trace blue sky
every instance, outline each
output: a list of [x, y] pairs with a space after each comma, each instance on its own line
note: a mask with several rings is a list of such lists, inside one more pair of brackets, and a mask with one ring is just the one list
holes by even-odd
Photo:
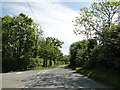
[[[0, 7], [2, 7], [2, 13], [0, 16], [9, 15], [18, 15], [20, 13], [24, 13], [28, 15], [30, 17], [34, 19], [36, 23], [37, 23], [41, 26], [44, 31], [44, 35], [47, 37], [51, 36], [52, 37], [58, 38], [59, 40], [64, 42], [64, 45], [62, 45], [62, 51], [64, 54], [68, 54], [69, 52], [69, 46], [74, 42], [84, 39], [82, 35], [80, 35], [76, 36], [73, 32], [74, 28], [72, 21], [73, 20], [74, 20], [76, 16], [79, 16], [79, 9], [83, 7], [90, 7], [90, 6], [92, 3], [92, 1], [86, 2], [78, 0], [32, 0], [28, 0], [32, 9], [34, 13], [31, 12], [30, 8], [27, 3], [26, 0], [17, 0], [19, 1], [11, 0], [6, 0], [2, 1], [2, 6], [1, 5]], [[36, 16], [36, 20], [35, 18]]]
[[86, 7], [90, 7], [90, 6], [92, 2], [61, 2], [60, 4], [65, 6], [74, 10], [79, 11], [80, 8]]

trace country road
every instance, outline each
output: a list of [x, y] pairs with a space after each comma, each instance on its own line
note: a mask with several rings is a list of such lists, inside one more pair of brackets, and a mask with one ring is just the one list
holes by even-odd
[[87, 77], [84, 76], [80, 74], [75, 72], [75, 70], [71, 70], [71, 69], [66, 66], [68, 65], [64, 65], [53, 69], [43, 70], [27, 71], [21, 72], [5, 73], [2, 74], [2, 88], [108, 88], [108, 87], [98, 82], [92, 80]]

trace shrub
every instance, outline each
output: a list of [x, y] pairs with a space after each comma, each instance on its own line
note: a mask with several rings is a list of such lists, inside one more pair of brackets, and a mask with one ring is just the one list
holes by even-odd
[[28, 68], [31, 69], [29, 68], [34, 68], [40, 66], [42, 67], [43, 63], [43, 59], [41, 58], [30, 58]]
[[36, 67], [42, 67], [43, 63], [43, 59], [39, 58], [35, 58], [25, 59], [21, 59], [17, 60], [16, 58], [3, 58], [2, 63], [2, 72], [16, 71], [20, 71], [23, 70], [21, 71], [28, 70], [29, 70]]
[[7, 72], [13, 70], [11, 71], [15, 71], [17, 69], [17, 65], [16, 62], [17, 62], [15, 58], [2, 58], [2, 72]]

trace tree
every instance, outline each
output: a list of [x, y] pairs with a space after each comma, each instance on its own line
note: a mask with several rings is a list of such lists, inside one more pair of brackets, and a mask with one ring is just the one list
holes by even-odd
[[73, 43], [70, 48], [70, 65], [73, 66], [85, 66], [83, 65], [87, 66], [85, 65], [89, 62], [91, 55], [92, 50], [97, 44], [97, 43], [95, 39], [87, 39], [89, 40], [84, 40], [77, 42]]
[[58, 49], [63, 47], [61, 45], [64, 43], [55, 38], [51, 37], [47, 37], [46, 40], [50, 41], [50, 43], [51, 49], [50, 47], [51, 51], [50, 49], [50, 55], [52, 55], [50, 61], [50, 67], [52, 64], [52, 58], [54, 62], [54, 64], [56, 64], [56, 60], [60, 58], [57, 58], [62, 54], [60, 50]]
[[[25, 15], [21, 13], [21, 14], [15, 17], [5, 16], [6, 17], [2, 18], [2, 22], [3, 26], [2, 24], [3, 34], [3, 56], [4, 56], [6, 52], [10, 53], [12, 53], [12, 55], [11, 56], [16, 58], [19, 59], [23, 57], [27, 58], [28, 57], [32, 56], [33, 54], [32, 50], [35, 44], [34, 44], [37, 39], [36, 33], [38, 33], [38, 29], [37, 29], [35, 24], [31, 18], [27, 18], [29, 17]], [[8, 49], [9, 48], [10, 50], [13, 50], [10, 52], [8, 52]], [[7, 49], [4, 47], [8, 47]]]
[[88, 42], [85, 40], [81, 40], [83, 41], [76, 42], [72, 44], [71, 43], [70, 50], [70, 65], [73, 66], [79, 66], [84, 63], [80, 62], [80, 60], [83, 60], [83, 57], [85, 53], [87, 45]]
[[[109, 36], [106, 44], [106, 48], [109, 53], [108, 54], [108, 58], [106, 58], [110, 61], [106, 61], [108, 68], [109, 66], [112, 70], [113, 69], [118, 72], [120, 71], [120, 58], [119, 60], [120, 56], [119, 54], [120, 52], [120, 26], [119, 25], [115, 25], [117, 26], [112, 27], [110, 32], [108, 33], [108, 37]], [[114, 67], [111, 67], [112, 66]]]
[[69, 59], [70, 61], [69, 56], [70, 55], [64, 55], [61, 60], [62, 61], [66, 64], [69, 64]]
[[3, 59], [2, 63], [3, 67], [3, 72], [7, 72], [12, 70], [26, 70], [40, 66], [48, 67], [46, 66], [52, 66], [53, 61], [55, 65], [56, 64], [59, 64], [60, 60], [63, 55], [63, 54], [60, 49], [62, 46], [63, 42], [62, 42], [55, 38], [51, 37], [46, 37], [48, 38], [43, 37], [43, 30], [36, 24], [35, 23], [32, 19], [25, 15], [25, 14], [22, 13], [17, 16], [13, 16], [13, 17], [5, 15], [7, 16], [5, 16], [0, 18], [1, 20], [0, 24], [2, 27], [2, 36], [3, 34], [2, 43], [2, 53]]
[[[93, 34], [95, 38], [96, 36], [99, 41], [100, 38], [102, 42], [100, 43], [104, 43], [107, 37], [106, 31], [107, 32], [109, 32], [109, 30], [111, 27], [114, 21], [115, 21], [114, 18], [116, 15], [117, 13], [118, 15], [118, 9], [120, 5], [120, 2], [107, 2], [103, 1], [98, 3], [93, 3], [91, 7], [89, 9], [85, 7], [79, 10], [81, 11], [81, 12], [79, 17], [76, 17], [75, 22], [75, 27], [76, 27], [74, 31], [77, 34], [83, 34], [87, 35], [87, 39], [90, 38], [92, 38], [91, 34], [92, 36]], [[84, 30], [81, 30], [81, 27], [84, 27]]]
[[43, 65], [43, 67], [47, 67], [48, 65], [48, 60], [49, 62], [49, 66], [52, 66], [52, 61], [54, 61], [54, 65], [57, 63], [55, 62], [59, 59], [58, 56], [59, 58], [61, 54], [62, 54], [60, 49], [59, 48], [63, 47], [61, 45], [64, 43], [55, 38], [51, 37], [48, 37], [44, 39], [43, 40], [40, 46], [40, 57], [44, 58]]
[[[75, 22], [76, 23], [75, 26], [77, 27], [75, 31], [73, 31], [77, 34], [86, 34], [87, 36], [88, 41], [87, 46], [86, 45], [82, 45], [86, 47], [86, 49], [84, 47], [84, 52], [81, 47], [80, 49], [79, 47], [78, 52], [76, 48], [75, 48], [69, 52], [74, 52], [75, 49], [75, 53], [71, 53], [71, 56], [74, 56], [74, 61], [77, 61], [76, 65], [75, 63], [76, 67], [78, 63], [79, 62], [80, 67], [82, 63], [82, 67], [86, 67], [90, 68], [95, 66], [98, 67], [98, 66], [104, 68], [102, 67], [115, 71], [117, 71], [117, 73], [120, 71], [119, 66], [120, 66], [119, 64], [120, 60], [119, 59], [120, 47], [119, 31], [119, 14], [120, 0], [119, 2], [115, 2], [103, 1], [102, 2], [94, 3], [92, 5], [89, 9], [87, 8], [83, 8], [82, 7], [81, 12], [79, 17], [76, 17]], [[79, 27], [83, 26], [85, 28], [84, 30], [80, 30], [81, 28]], [[99, 41], [98, 46], [96, 40]], [[88, 39], [90, 38], [94, 38], [97, 40], [92, 39]], [[118, 16], [117, 18], [115, 17]], [[75, 56], [73, 55], [75, 54]], [[82, 62], [80, 61], [84, 61]]]
[[[36, 35], [42, 36], [42, 32], [44, 31], [38, 29], [37, 25], [36, 25], [32, 19], [25, 15], [25, 14], [22, 13], [17, 16], [11, 17], [12, 16], [7, 16], [7, 15], [3, 17], [2, 18], [2, 37], [3, 35], [2, 42], [2, 48], [3, 64], [6, 59], [10, 59], [12, 62], [12, 59], [14, 59], [17, 67], [15, 68], [18, 68], [20, 64], [20, 62], [21, 64], [23, 60], [25, 62], [23, 63], [28, 63], [29, 59], [34, 56], [34, 51], [36, 47], [36, 43], [38, 39], [38, 36]], [[7, 63], [9, 64], [9, 60]], [[22, 67], [21, 65], [20, 67]]]

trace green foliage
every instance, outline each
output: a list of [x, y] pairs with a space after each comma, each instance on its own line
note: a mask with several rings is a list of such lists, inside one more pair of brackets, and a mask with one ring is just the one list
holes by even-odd
[[109, 73], [108, 70], [106, 68], [98, 67], [100, 68], [97, 67], [93, 69], [86, 69], [81, 67], [77, 67], [76, 70], [78, 72], [84, 74], [84, 75], [97, 80], [103, 82], [103, 83], [111, 85], [115, 87], [119, 87], [120, 85], [120, 79], [119, 74], [114, 73], [110, 71]]
[[[70, 48], [70, 54], [71, 58], [70, 61], [70, 65], [79, 72], [89, 77], [100, 81], [114, 86], [119, 88], [120, 84], [120, 77], [119, 79], [120, 71], [120, 32], [120, 25], [118, 24], [112, 23], [112, 21], [114, 14], [116, 14], [115, 10], [111, 10], [114, 8], [117, 8], [120, 4], [117, 2], [109, 3], [108, 5], [108, 2], [104, 3], [105, 2], [101, 2], [101, 5], [100, 3], [98, 4], [94, 3], [92, 7], [92, 12], [89, 13], [88, 9], [87, 8], [83, 8], [82, 11], [83, 11], [85, 16], [81, 16], [81, 17], [76, 19], [77, 24], [79, 24], [76, 26], [83, 25], [86, 29], [86, 31], [81, 31], [82, 35], [84, 32], [84, 34], [91, 35], [90, 32], [93, 31], [94, 31], [96, 36], [96, 40], [99, 42], [97, 46], [97, 42], [93, 39], [92, 41], [88, 39], [89, 43], [86, 44], [88, 45], [82, 44], [84, 45], [76, 48], [73, 48], [73, 46], [76, 47], [78, 43], [77, 41], [76, 45], [73, 43]], [[92, 17], [96, 15], [98, 17], [94, 20], [99, 20], [101, 21], [96, 21], [92, 20]], [[106, 12], [107, 8], [109, 11]], [[71, 63], [76, 62], [73, 64]], [[106, 14], [109, 13], [109, 15]], [[75, 32], [78, 33], [78, 32], [79, 31]], [[102, 22], [101, 24], [99, 23]], [[104, 16], [105, 14], [105, 18]], [[80, 40], [79, 42], [81, 42]], [[94, 11], [96, 12], [93, 12]], [[94, 15], [91, 15], [92, 14]], [[110, 17], [107, 17], [108, 16]], [[82, 47], [84, 48], [81, 48]]]
[[[70, 57], [71, 55], [70, 61], [70, 65], [75, 68], [76, 67], [80, 67], [82, 68], [77, 68], [77, 71], [86, 75], [92, 78], [98, 79], [98, 80], [106, 82], [116, 86], [119, 86], [120, 80], [120, 78], [118, 77], [120, 73], [120, 38], [120, 27], [119, 23], [113, 22], [113, 17], [118, 13], [117, 10], [120, 5], [120, 2], [101, 2], [97, 3], [94, 3], [89, 9], [87, 8], [82, 8], [81, 11], [80, 17], [76, 17], [75, 21], [76, 23], [76, 31], [73, 31], [77, 34], [86, 34], [87, 36], [86, 44], [83, 44], [84, 40], [72, 44], [70, 48]], [[80, 26], [84, 26], [85, 30], [80, 30]], [[95, 39], [87, 39], [89, 38], [93, 38], [93, 34]], [[98, 46], [97, 44], [98, 41]], [[114, 72], [115, 74], [112, 73]], [[73, 63], [75, 64], [72, 64]]]
[[[108, 60], [107, 56], [108, 58], [107, 53], [109, 52], [107, 52], [105, 47], [99, 45], [97, 46], [93, 49], [91, 53], [90, 62], [92, 67], [95, 66], [102, 66], [100, 65], [107, 66], [102, 64], [106, 64], [105, 63], [105, 60]], [[104, 63], [102, 63], [102, 62], [103, 62]]]
[[90, 40], [84, 40], [77, 42], [73, 43], [70, 48], [70, 62], [71, 66], [82, 66], [88, 64], [89, 60], [90, 55], [91, 57], [91, 52], [93, 48], [94, 48], [97, 43], [96, 40], [92, 39], [88, 39]]
[[2, 64], [2, 72], [14, 71], [18, 69], [16, 62], [17, 62], [15, 58], [9, 58], [11, 59], [7, 58], [1, 58], [3, 59]]
[[52, 66], [53, 63], [52, 63], [54, 60], [54, 65], [58, 64], [58, 63], [62, 57], [63, 55], [60, 49], [59, 48], [63, 47], [61, 45], [64, 43], [55, 38], [51, 37], [47, 37], [46, 39], [42, 40], [41, 44], [40, 42], [40, 47], [39, 56], [44, 59], [43, 63], [43, 67]]
[[70, 48], [70, 62], [71, 66], [81, 66], [85, 68], [93, 68], [97, 66], [99, 66], [103, 67], [108, 68], [108, 70], [116, 71], [118, 74], [120, 70], [120, 58], [119, 60], [120, 56], [119, 54], [120, 52], [120, 38], [119, 40], [120, 36], [119, 37], [120, 30], [119, 32], [120, 28], [117, 24], [115, 27], [111, 28], [110, 32], [108, 34], [109, 37], [108, 38], [104, 45], [97, 45], [97, 42], [93, 39], [89, 39], [85, 41], [85, 40], [77, 42], [72, 44]]
[[[26, 69], [29, 62], [29, 58], [33, 57], [34, 55], [34, 51], [35, 51], [34, 49], [36, 45], [35, 43], [37, 43], [34, 41], [38, 40], [38, 38], [36, 34], [38, 34], [40, 36], [42, 35], [42, 31], [38, 31], [37, 25], [34, 23], [32, 19], [25, 15], [25, 14], [22, 13], [17, 16], [13, 17], [8, 16], [4, 16], [2, 19], [2, 48], [3, 65], [3, 68], [6, 63], [9, 64], [14, 67], [14, 63], [12, 62], [15, 62], [15, 64], [19, 64], [18, 63], [20, 64], [15, 66], [18, 66], [14, 68], [15, 69]], [[24, 64], [23, 65], [20, 63], [24, 62]], [[19, 67], [21, 68], [16, 68]], [[9, 60], [11, 61], [8, 61]], [[4, 73], [4, 70], [3, 71]]]
[[36, 67], [31, 69], [34, 70], [39, 70], [50, 69], [55, 68], [61, 65], [53, 65], [55, 66], [43, 67]]
[[[115, 18], [118, 13], [119, 13], [118, 11], [120, 4], [120, 2], [110, 2], [105, 0], [105, 1], [103, 0], [103, 1], [95, 3], [92, 4], [90, 8], [87, 8], [85, 7], [79, 10], [81, 11], [79, 16], [74, 20], [75, 24], [75, 26], [74, 24], [75, 28], [74, 32], [77, 34], [85, 34], [87, 37], [87, 39], [90, 38], [94, 37], [92, 36], [93, 34], [96, 38], [96, 39], [100, 40], [98, 39], [102, 39], [102, 42], [100, 43], [104, 43], [104, 39], [105, 40], [107, 39], [107, 35], [106, 32], [108, 32], [111, 27], [115, 22], [113, 21], [116, 21]], [[86, 29], [81, 29], [80, 27], [84, 27]]]
[[70, 60], [68, 55], [64, 55], [60, 61], [64, 64], [69, 64], [69, 60]]
[[25, 58], [29, 58], [33, 56], [33, 51], [32, 53], [35, 44], [34, 43], [36, 42], [34, 42], [37, 38], [36, 33], [38, 30], [32, 19], [25, 15], [21, 13], [20, 15], [19, 13], [19, 15], [15, 17], [5, 16], [2, 18], [2, 34], [3, 38], [2, 39], [3, 57], [13, 57], [17, 59]]
[[[43, 35], [43, 30], [36, 24], [35, 23], [32, 18], [30, 18], [24, 14], [22, 13], [17, 16], [12, 17], [7, 15], [5, 16], [0, 18], [1, 20], [0, 25], [2, 28], [2, 54], [3, 60], [2, 64], [3, 68], [3, 72], [13, 71], [26, 70], [37, 67], [46, 67], [55, 65], [60, 63], [60, 59], [61, 60], [63, 55], [60, 49], [62, 46], [63, 42], [62, 42], [55, 38], [51, 37], [44, 38]], [[54, 61], [54, 65], [53, 63]]]
[[30, 58], [29, 63], [28, 69], [29, 68], [42, 67], [43, 63], [43, 59], [41, 58]]
[[109, 68], [111, 70], [113, 70], [119, 73], [120, 69], [120, 58], [119, 60], [120, 56], [119, 54], [120, 52], [120, 38], [119, 40], [120, 36], [119, 37], [120, 30], [119, 32], [120, 28], [119, 26], [115, 26], [117, 27], [114, 27], [110, 30], [112, 31], [108, 33], [109, 36], [107, 41], [106, 41], [105, 45], [100, 45], [95, 47], [92, 52], [92, 57], [91, 55], [90, 61], [93, 61], [94, 65], [97, 65]]

